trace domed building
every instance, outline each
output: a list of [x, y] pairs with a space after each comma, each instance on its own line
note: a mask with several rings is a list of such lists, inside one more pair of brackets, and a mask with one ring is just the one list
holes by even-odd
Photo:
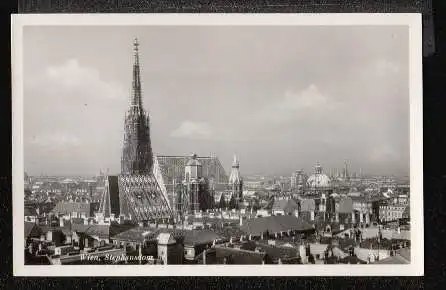
[[324, 175], [322, 167], [318, 163], [315, 167], [315, 171], [307, 180], [307, 190], [312, 193], [321, 193], [329, 191], [331, 191], [332, 187], [331, 181], [329, 177], [325, 174]]

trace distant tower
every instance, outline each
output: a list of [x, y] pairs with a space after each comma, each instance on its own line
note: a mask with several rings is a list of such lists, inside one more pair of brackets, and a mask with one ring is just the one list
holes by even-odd
[[318, 161], [315, 167], [315, 174], [322, 174], [322, 168], [320, 164], [319, 163]]
[[239, 161], [238, 161], [236, 156], [234, 154], [233, 165], [232, 163], [232, 168], [229, 179], [229, 183], [231, 187], [232, 193], [236, 198], [238, 202], [241, 202], [243, 198], [243, 181], [240, 174], [239, 165]]
[[125, 117], [125, 127], [124, 140], [121, 163], [121, 173], [125, 175], [136, 174], [148, 174], [152, 172], [153, 162], [153, 155], [151, 145], [149, 116], [144, 110], [142, 104], [141, 89], [140, 72], [139, 55], [138, 48], [139, 44], [136, 38], [134, 44], [134, 56], [133, 75], [132, 94], [131, 96], [130, 107]]
[[343, 177], [345, 181], [349, 181], [350, 175], [349, 177], [348, 166], [346, 159], [344, 162], [344, 170], [343, 175], [344, 175]]

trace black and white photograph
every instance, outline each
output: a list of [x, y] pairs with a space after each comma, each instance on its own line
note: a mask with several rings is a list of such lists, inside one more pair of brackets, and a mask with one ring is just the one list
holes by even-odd
[[203, 15], [68, 15], [22, 15], [13, 17], [12, 53], [13, 57], [13, 161], [14, 275], [28, 276], [163, 275], [305, 275], [423, 275], [423, 209], [421, 39], [421, 14], [385, 14]]

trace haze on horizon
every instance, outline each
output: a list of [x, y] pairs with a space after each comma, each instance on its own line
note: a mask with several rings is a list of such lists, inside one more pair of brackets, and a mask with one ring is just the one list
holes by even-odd
[[90, 175], [109, 168], [111, 173], [119, 173], [124, 125], [124, 115], [128, 108], [132, 82], [133, 38], [137, 36], [140, 44], [141, 71], [144, 106], [151, 118], [152, 147], [155, 153], [166, 155], [188, 155], [194, 152], [201, 156], [216, 153], [228, 173], [234, 153], [239, 157], [241, 174], [288, 175], [299, 168], [311, 172], [318, 161], [327, 172], [333, 167], [342, 168], [344, 160], [348, 160], [350, 171], [378, 174], [409, 175], [409, 142], [408, 27], [367, 26], [223, 27], [164, 26], [118, 27], [103, 26], [87, 27], [28, 26], [24, 28], [24, 153], [25, 171], [31, 175]]

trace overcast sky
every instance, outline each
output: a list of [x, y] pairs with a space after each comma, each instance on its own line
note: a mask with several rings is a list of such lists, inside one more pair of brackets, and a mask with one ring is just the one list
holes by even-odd
[[346, 158], [352, 171], [404, 175], [409, 173], [408, 27], [213, 27], [49, 27], [24, 27], [24, 128], [25, 170], [30, 174], [95, 174], [108, 167], [113, 174], [119, 172], [124, 125], [124, 116], [129, 104], [132, 70], [132, 43], [135, 36], [139, 37], [142, 69], [143, 103], [151, 118], [152, 147], [155, 153], [173, 155], [196, 153], [202, 155], [217, 154], [228, 172], [234, 152], [239, 156], [242, 174], [290, 175], [296, 169], [312, 170], [317, 161], [327, 170], [333, 167], [342, 167]]

